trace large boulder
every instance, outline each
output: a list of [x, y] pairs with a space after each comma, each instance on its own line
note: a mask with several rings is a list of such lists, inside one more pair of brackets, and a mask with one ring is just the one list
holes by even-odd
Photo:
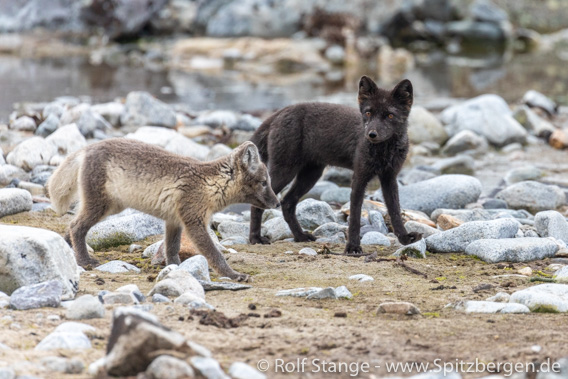
[[[473, 177], [465, 175], [443, 175], [431, 179], [404, 186], [399, 187], [400, 204], [402, 208], [416, 210], [424, 212], [428, 214], [439, 208], [459, 209], [470, 203], [476, 202], [481, 194], [481, 184], [479, 180]], [[379, 188], [372, 197], [380, 201], [384, 201], [382, 192]]]
[[87, 142], [79, 130], [76, 124], [69, 124], [58, 129], [47, 137], [45, 140], [52, 143], [56, 148], [58, 153], [64, 155], [72, 153], [86, 146]]
[[307, 199], [297, 204], [296, 213], [298, 221], [302, 227], [309, 230], [313, 230], [320, 226], [329, 222], [337, 222], [336, 216], [330, 205], [323, 201], [319, 201], [314, 199]]
[[423, 107], [417, 106], [413, 106], [410, 113], [408, 121], [408, 135], [411, 142], [417, 144], [425, 142], [435, 142], [441, 145], [445, 143], [448, 138], [448, 135], [440, 121], [430, 112]]
[[540, 212], [535, 215], [534, 225], [538, 234], [543, 237], [553, 237], [566, 243], [568, 243], [568, 223], [566, 219], [563, 215], [558, 212], [554, 211], [543, 211], [545, 212]]
[[547, 283], [534, 286], [515, 292], [511, 295], [510, 302], [524, 304], [533, 312], [561, 313], [568, 312], [568, 284]]
[[161, 127], [149, 127], [142, 127], [137, 129], [136, 132], [127, 134], [126, 137], [150, 144], [157, 145], [173, 153], [201, 160], [205, 160], [208, 156], [209, 150], [208, 146], [201, 145], [173, 130], [166, 129]]
[[458, 105], [452, 106], [443, 111], [441, 115], [441, 120], [446, 125], [446, 129], [452, 137], [461, 131], [466, 130], [472, 131], [479, 135], [484, 136], [492, 144], [498, 146], [503, 146], [515, 142], [525, 143], [527, 134], [526, 129], [513, 118], [512, 113], [507, 104], [502, 98], [496, 95], [489, 94], [477, 97]]
[[58, 280], [62, 285], [63, 298], [73, 298], [78, 289], [79, 275], [74, 253], [67, 243], [61, 236], [54, 232], [42, 229], [20, 226], [0, 225], [0, 277], [0, 291], [10, 294], [18, 288], [51, 280]]
[[483, 239], [474, 241], [465, 248], [466, 254], [476, 256], [487, 262], [492, 263], [507, 261], [508, 262], [525, 262], [547, 258], [554, 256], [558, 249], [558, 245], [553, 240], [542, 238], [509, 238], [505, 239]]
[[170, 106], [155, 98], [147, 92], [138, 91], [128, 93], [126, 100], [124, 112], [121, 116], [121, 124], [128, 126], [159, 126], [169, 128], [175, 128], [177, 123], [176, 115], [174, 111]]
[[42, 164], [49, 164], [50, 160], [57, 152], [57, 147], [52, 143], [38, 136], [27, 139], [19, 144], [7, 155], [6, 159], [7, 163], [21, 168], [26, 171], [31, 171], [36, 166]]
[[496, 196], [497, 199], [505, 200], [509, 208], [516, 209], [525, 209], [534, 213], [549, 210], [553, 210], [567, 203], [565, 193], [558, 186], [545, 184], [533, 181], [524, 181], [512, 185], [499, 192]]
[[33, 203], [31, 194], [27, 191], [22, 189], [14, 188], [2, 188], [0, 191], [0, 218], [5, 216], [27, 211], [31, 210]]

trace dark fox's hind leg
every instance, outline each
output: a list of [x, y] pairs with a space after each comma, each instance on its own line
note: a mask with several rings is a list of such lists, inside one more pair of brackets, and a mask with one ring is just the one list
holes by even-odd
[[[294, 177], [298, 169], [291, 168], [287, 168], [276, 166], [269, 167], [269, 172], [271, 179], [271, 186], [275, 194], [279, 194]], [[269, 239], [261, 236], [261, 229], [262, 217], [264, 210], [253, 206], [251, 206], [251, 216], [249, 238], [250, 244], [255, 244], [259, 243], [266, 244], [270, 243]]]
[[315, 241], [315, 237], [311, 233], [303, 231], [298, 221], [295, 213], [297, 204], [299, 200], [303, 196], [312, 188], [321, 176], [325, 166], [305, 166], [299, 172], [292, 186], [281, 202], [284, 217], [290, 228], [294, 236], [294, 240], [297, 242]]

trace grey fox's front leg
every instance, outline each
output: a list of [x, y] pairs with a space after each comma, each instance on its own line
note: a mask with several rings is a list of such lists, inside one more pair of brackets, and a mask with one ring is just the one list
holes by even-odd
[[166, 261], [166, 265], [175, 264], [180, 264], [181, 262], [179, 255], [182, 229], [180, 225], [173, 225], [170, 223], [166, 223], [165, 243]]
[[249, 281], [250, 279], [249, 275], [239, 273], [231, 268], [226, 261], [222, 253], [217, 248], [208, 233], [203, 220], [197, 220], [195, 219], [185, 223], [186, 232], [201, 254], [205, 256], [208, 261], [209, 265], [213, 267], [221, 276], [225, 276], [238, 281]]

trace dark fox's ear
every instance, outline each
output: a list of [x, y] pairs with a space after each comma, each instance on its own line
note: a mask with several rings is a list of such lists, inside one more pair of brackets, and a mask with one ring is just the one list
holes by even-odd
[[261, 162], [259, 153], [257, 148], [255, 144], [251, 142], [244, 142], [241, 148], [242, 150], [240, 154], [242, 166], [247, 170], [252, 173], [256, 172], [259, 168]]
[[378, 88], [376, 84], [373, 80], [366, 76], [362, 76], [359, 82], [358, 98], [358, 102], [361, 103], [368, 98], [378, 92]]
[[409, 110], [413, 103], [413, 90], [412, 83], [408, 79], [404, 79], [399, 83], [395, 86], [391, 93], [392, 98], [399, 102], [401, 104], [405, 106]]

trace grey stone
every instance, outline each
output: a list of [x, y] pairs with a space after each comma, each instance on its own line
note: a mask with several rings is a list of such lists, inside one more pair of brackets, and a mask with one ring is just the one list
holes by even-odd
[[16, 374], [15, 370], [11, 367], [0, 367], [0, 379], [14, 379], [16, 378]]
[[206, 297], [205, 295], [203, 287], [198, 280], [193, 277], [190, 273], [184, 270], [174, 269], [165, 275], [153, 288], [147, 296], [151, 296], [156, 293], [166, 296], [179, 296], [186, 292], [192, 292], [202, 298]]
[[232, 236], [234, 237], [229, 237], [222, 240], [220, 243], [223, 246], [229, 246], [241, 244], [247, 244], [249, 243], [248, 238], [247, 238], [240, 236]]
[[130, 244], [144, 239], [150, 236], [164, 234], [164, 222], [158, 218], [145, 214], [137, 212], [127, 214], [123, 213], [112, 216], [97, 224], [89, 230], [86, 240], [89, 245], [94, 249], [98, 249]]
[[514, 209], [525, 209], [534, 213], [547, 210], [553, 210], [561, 206], [566, 204], [566, 194], [558, 186], [552, 185], [548, 185], [532, 181], [524, 181], [509, 186], [497, 194], [496, 198], [503, 200], [507, 203], [508, 207]]
[[335, 294], [338, 299], [352, 299], [353, 297], [352, 293], [348, 290], [346, 286], [340, 286], [336, 288], [335, 289]]
[[125, 305], [138, 304], [138, 300], [130, 293], [126, 292], [111, 292], [103, 295], [103, 303], [108, 305], [121, 304]]
[[482, 239], [474, 241], [465, 248], [466, 254], [476, 256], [489, 263], [495, 263], [504, 261], [513, 262], [526, 262], [534, 260], [538, 260], [554, 256], [559, 246], [554, 242], [548, 239], [540, 238], [508, 238], [506, 239]]
[[449, 22], [445, 25], [445, 33], [448, 37], [457, 38], [463, 43], [476, 44], [483, 43], [489, 41], [496, 43], [503, 43], [508, 36], [508, 29], [505, 28], [500, 24], [488, 22], [478, 22], [474, 20], [466, 19], [464, 20]]
[[125, 105], [119, 102], [110, 102], [106, 103], [98, 104], [91, 106], [90, 110], [95, 113], [100, 115], [114, 127], [120, 127], [120, 118], [125, 109]]
[[426, 238], [430, 236], [441, 232], [441, 231], [430, 226], [419, 222], [413, 221], [407, 221], [405, 224], [405, 228], [408, 233], [410, 233], [414, 232], [419, 233], [423, 235], [423, 238]]
[[61, 324], [56, 327], [53, 333], [77, 333], [92, 332], [96, 330], [93, 326], [83, 323], [71, 321], [72, 322], [65, 322]]
[[461, 104], [450, 107], [443, 111], [441, 115], [442, 122], [447, 125], [446, 129], [452, 137], [463, 130], [469, 130], [474, 132], [479, 135], [484, 136], [492, 144], [499, 146], [504, 146], [513, 142], [525, 143], [527, 132], [512, 116], [512, 112], [505, 101], [500, 96], [489, 94], [491, 95], [483, 95], [467, 101]]
[[208, 379], [231, 379], [223, 371], [218, 362], [214, 358], [199, 357], [194, 357], [190, 358], [191, 365], [204, 377]]
[[362, 274], [357, 274], [349, 277], [349, 280], [356, 280], [360, 282], [363, 282], [374, 281], [374, 278], [368, 275]]
[[173, 130], [167, 129], [160, 127], [147, 126], [138, 128], [134, 133], [129, 133], [124, 137], [159, 146], [170, 152], [200, 160], [205, 160], [209, 152], [209, 148], [194, 141]]
[[45, 187], [48, 180], [54, 171], [56, 167], [52, 166], [44, 165], [39, 165], [41, 166], [37, 166], [32, 170], [30, 182], [41, 185]]
[[448, 135], [440, 122], [433, 114], [423, 107], [419, 106], [413, 106], [410, 113], [408, 121], [408, 135], [411, 142], [415, 144], [420, 144], [424, 142], [435, 142], [441, 145], [448, 139]]
[[42, 164], [49, 164], [50, 160], [57, 152], [56, 146], [43, 138], [35, 136], [25, 140], [19, 144], [7, 155], [6, 160], [7, 163], [21, 168], [26, 171], [31, 171], [36, 166]]
[[281, 290], [276, 293], [276, 296], [280, 297], [281, 296], [303, 297], [306, 297], [319, 292], [324, 289], [323, 288], [317, 287], [310, 287], [306, 288], [298, 288], [287, 290]]
[[524, 304], [533, 312], [538, 312], [561, 313], [568, 312], [568, 284], [545, 283], [514, 292], [511, 296], [510, 302]]
[[544, 172], [538, 168], [531, 165], [527, 165], [522, 167], [516, 168], [509, 171], [505, 174], [504, 180], [507, 185], [511, 185], [520, 182], [530, 180], [538, 180], [544, 176]]
[[419, 309], [413, 304], [408, 302], [386, 302], [380, 304], [377, 311], [377, 314], [388, 313], [409, 315], [413, 315], [421, 313]]
[[230, 221], [223, 221], [218, 225], [217, 230], [223, 239], [236, 236], [246, 238], [248, 242], [248, 239], [250, 229], [250, 225], [249, 223]]
[[0, 225], [0, 261], [3, 262], [2, 273], [0, 277], [0, 290], [10, 294], [18, 288], [51, 280], [58, 280], [62, 286], [63, 299], [73, 298], [78, 289], [79, 277], [74, 252], [60, 235], [51, 231], [36, 228], [6, 225]]
[[558, 105], [553, 101], [549, 98], [541, 93], [534, 90], [529, 90], [524, 94], [522, 101], [526, 104], [531, 107], [537, 107], [542, 109], [546, 111], [550, 115], [555, 115], [558, 111]]
[[436, 222], [437, 222], [439, 216], [443, 214], [452, 216], [464, 222], [494, 220], [492, 219], [505, 218], [528, 219], [533, 218], [531, 214], [524, 210], [494, 209], [484, 209], [476, 208], [474, 209], [438, 209], [431, 213], [431, 219]]
[[320, 199], [328, 203], [337, 203], [344, 204], [350, 200], [351, 188], [343, 187], [338, 188], [330, 189], [325, 191], [321, 194]]
[[82, 332], [65, 332], [56, 330], [44, 338], [33, 350], [48, 350], [65, 349], [70, 350], [85, 349], [89, 349], [92, 347], [89, 338]]
[[168, 355], [161, 355], [152, 361], [146, 370], [145, 375], [150, 379], [174, 379], [191, 378], [195, 377], [195, 373], [193, 369], [189, 364], [182, 360]]
[[430, 236], [425, 239], [428, 250], [432, 252], [445, 253], [451, 253], [464, 252], [470, 243], [477, 240], [484, 239], [491, 239], [514, 238], [519, 228], [519, 223], [512, 219], [499, 219], [488, 221], [474, 221], [463, 224], [455, 228], [439, 233]]
[[500, 23], [508, 20], [508, 16], [507, 12], [499, 7], [489, 0], [475, 0], [471, 5], [469, 11], [472, 18], [477, 21], [495, 23], [499, 24]]
[[326, 243], [335, 244], [342, 244], [346, 243], [346, 238], [345, 233], [341, 232], [339, 232], [335, 234], [328, 237], [320, 237], [316, 239], [316, 242], [319, 243], [328, 244]]
[[133, 272], [139, 273], [140, 269], [133, 265], [123, 261], [118, 260], [114, 260], [106, 263], [102, 265], [96, 267], [95, 270], [99, 271], [112, 273], [114, 274], [118, 273]]
[[154, 294], [152, 297], [152, 302], [155, 303], [165, 303], [170, 302], [170, 299], [167, 297], [160, 294]]
[[121, 116], [121, 124], [129, 126], [160, 126], [174, 129], [177, 122], [174, 110], [166, 104], [150, 95], [148, 92], [136, 91], [128, 94], [126, 98], [124, 113]]
[[482, 202], [482, 205], [484, 209], [507, 209], [507, 203], [504, 201], [499, 199], [495, 199], [491, 198], [492, 199], [487, 199]]
[[191, 292], [187, 292], [174, 299], [174, 303], [188, 307], [191, 309], [205, 308], [209, 309], [213, 309], [215, 308], [205, 302], [205, 300]]
[[314, 249], [310, 248], [302, 248], [299, 252], [298, 254], [301, 255], [313, 256], [317, 256], [317, 253]]
[[209, 268], [207, 260], [203, 255], [197, 255], [189, 258], [184, 261], [179, 265], [179, 269], [189, 272], [192, 276], [198, 280], [206, 281], [210, 281]]
[[0, 186], [5, 186], [11, 183], [13, 179], [22, 180], [26, 180], [29, 178], [29, 174], [19, 167], [9, 164], [0, 164]]
[[313, 231], [313, 235], [316, 237], [330, 237], [334, 236], [338, 233], [346, 233], [349, 227], [334, 222], [330, 222], [320, 226]]
[[320, 199], [322, 193], [330, 189], [336, 189], [340, 187], [336, 184], [332, 182], [325, 180], [320, 180], [312, 187], [306, 195], [306, 197], [308, 197], [316, 199]]
[[[69, 154], [79, 150], [87, 145], [87, 142], [79, 130], [76, 124], [70, 124], [61, 127], [47, 137], [45, 140], [55, 146], [57, 152], [62, 155]], [[56, 156], [55, 152], [52, 156]]]
[[400, 179], [400, 182], [404, 185], [408, 185], [434, 178], [439, 175], [432, 172], [423, 170], [419, 168], [412, 168], [412, 169], [404, 173]]
[[353, 175], [353, 171], [349, 169], [330, 166], [324, 172], [323, 176], [323, 180], [335, 183], [341, 186], [351, 186], [351, 179]]
[[217, 159], [228, 155], [232, 153], [232, 149], [226, 145], [219, 143], [214, 145], [213, 145], [209, 151], [205, 160], [208, 161], [216, 160]]
[[488, 298], [487, 301], [492, 302], [504, 303], [508, 303], [510, 299], [510, 295], [507, 293], [503, 292], [499, 292], [493, 296]]
[[77, 122], [77, 126], [81, 134], [86, 137], [92, 137], [96, 129], [97, 130], [104, 131], [108, 131], [112, 129], [112, 125], [99, 114], [92, 111], [92, 108], [82, 113], [78, 121]]
[[368, 215], [369, 221], [372, 227], [376, 228], [379, 232], [383, 234], [387, 234], [388, 233], [388, 229], [384, 220], [383, 216], [380, 212], [371, 210], [369, 212], [368, 210]]
[[288, 225], [282, 216], [270, 219], [263, 224], [264, 236], [268, 238], [272, 242], [294, 237]]
[[152, 258], [157, 252], [159, 248], [163, 243], [165, 241], [161, 240], [157, 242], [152, 244], [145, 249], [144, 250], [142, 254], [142, 257], [145, 258]]
[[200, 281], [200, 283], [203, 287], [205, 291], [221, 290], [225, 290], [236, 291], [253, 288], [252, 286], [239, 283], [229, 282], [218, 281], [214, 282], [208, 282]]
[[538, 234], [543, 237], [553, 237], [568, 243], [568, 223], [563, 215], [558, 212], [554, 211], [544, 211], [536, 214], [534, 219], [535, 223], [534, 225]]
[[68, 319], [77, 320], [99, 318], [103, 318], [105, 313], [104, 307], [99, 300], [99, 299], [91, 295], [84, 295], [73, 301], [71, 305], [67, 308], [66, 313], [66, 318]]
[[448, 155], [455, 155], [463, 152], [472, 150], [483, 151], [487, 150], [488, 146], [488, 143], [486, 138], [478, 135], [472, 131], [468, 130], [462, 130], [449, 139], [442, 150], [442, 153]]
[[486, 313], [490, 314], [501, 313], [530, 313], [529, 308], [524, 305], [520, 304], [498, 302], [484, 301], [463, 301], [465, 302], [460, 302], [456, 305], [456, 309], [462, 310], [466, 313]]
[[192, 122], [196, 125], [205, 125], [216, 128], [223, 126], [232, 129], [234, 125], [236, 125], [238, 120], [238, 116], [235, 112], [226, 110], [214, 110], [210, 111], [204, 111]]
[[[234, 214], [221, 213], [219, 212], [212, 215], [210, 223], [213, 228], [217, 229], [219, 224], [225, 221], [241, 222], [246, 221], [250, 221], [250, 211], [245, 211], [246, 217]], [[264, 219], [264, 215], [269, 213], [265, 211], [263, 214], [263, 221], [267, 221]], [[282, 214], [278, 215], [282, 217]]]
[[329, 47], [328, 47], [325, 52], [325, 57], [329, 60], [334, 64], [341, 64], [344, 62], [345, 56], [345, 51], [343, 47], [339, 45], [333, 45]]
[[9, 215], [16, 214], [21, 212], [25, 212], [31, 210], [33, 203], [31, 194], [27, 191], [22, 189], [14, 188], [2, 188], [0, 191], [0, 218]]
[[84, 369], [84, 363], [80, 360], [76, 358], [66, 358], [54, 356], [46, 357], [41, 360], [41, 365], [48, 370], [54, 372], [58, 372], [70, 374], [80, 374]]
[[10, 306], [15, 309], [20, 310], [35, 309], [45, 307], [54, 307], [56, 308], [60, 306], [63, 286], [59, 280], [51, 280], [42, 283], [24, 286], [19, 288], [13, 292], [10, 298]]
[[437, 170], [442, 174], [455, 174], [474, 175], [474, 165], [475, 163], [473, 158], [469, 156], [465, 155], [459, 155], [449, 158], [441, 159], [435, 162], [432, 167]]
[[[479, 180], [473, 177], [464, 175], [444, 175], [432, 179], [405, 186], [399, 188], [400, 203], [402, 208], [422, 211], [428, 214], [439, 208], [444, 208], [459, 209], [470, 203], [476, 202], [481, 192], [481, 184]], [[375, 192], [373, 198], [381, 201], [384, 199], [380, 190]]]
[[302, 227], [309, 230], [313, 230], [322, 225], [329, 222], [337, 222], [336, 217], [331, 207], [326, 202], [313, 199], [306, 199], [299, 203], [296, 209], [296, 213], [298, 221]]
[[249, 114], [242, 114], [238, 119], [236, 123], [232, 125], [230, 129], [236, 131], [254, 132], [262, 124], [262, 120], [256, 117]]
[[40, 124], [35, 132], [35, 134], [44, 138], [56, 131], [59, 126], [60, 122], [59, 118], [55, 114], [51, 114]]
[[424, 239], [420, 239], [420, 240], [408, 245], [401, 247], [392, 255], [398, 257], [404, 255], [413, 257], [418, 258], [426, 258], [426, 243]]
[[361, 239], [361, 244], [364, 245], [371, 245], [390, 246], [391, 244], [389, 238], [379, 232], [374, 231], [370, 231], [372, 232], [365, 233]]
[[34, 119], [28, 116], [22, 116], [10, 123], [10, 128], [14, 130], [23, 131], [35, 131], [37, 126]]
[[336, 299], [338, 298], [335, 291], [335, 288], [331, 287], [327, 287], [318, 291], [307, 296], [307, 299], [311, 300], [332, 299]]
[[265, 379], [268, 377], [251, 366], [243, 362], [234, 362], [229, 369], [229, 375], [234, 379]]
[[553, 277], [556, 282], [561, 283], [568, 283], [568, 266], [564, 266], [555, 272], [554, 277]]

